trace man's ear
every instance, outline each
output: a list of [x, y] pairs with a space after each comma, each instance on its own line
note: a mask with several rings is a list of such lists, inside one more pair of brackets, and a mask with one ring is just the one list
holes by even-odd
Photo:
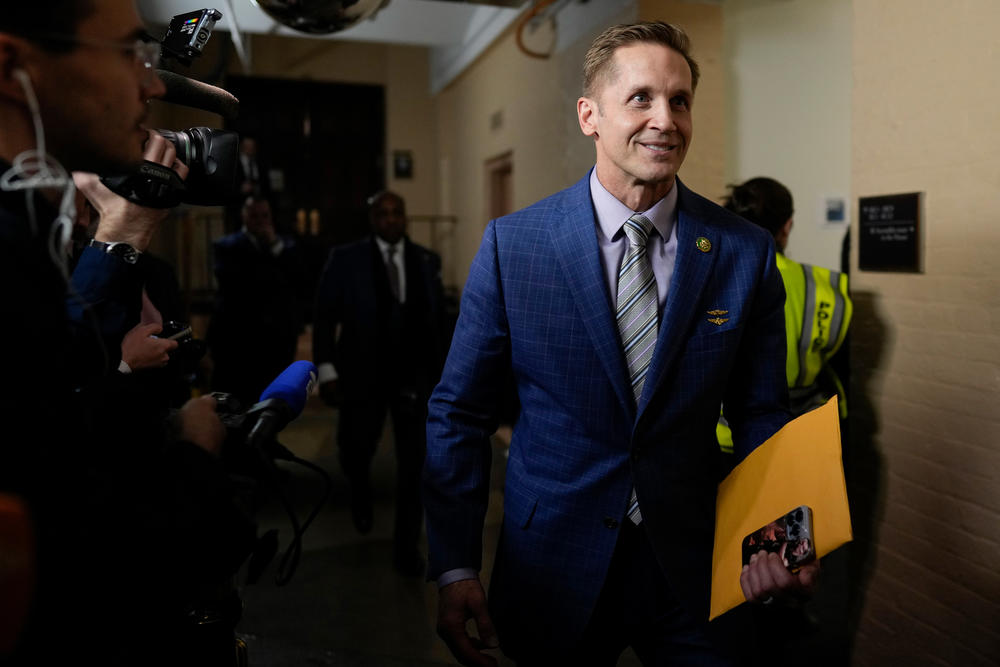
[[0, 99], [24, 103], [25, 99], [24, 89], [15, 75], [16, 70], [25, 69], [25, 61], [24, 54], [27, 48], [27, 44], [24, 40], [6, 33], [0, 33]]
[[599, 113], [596, 100], [586, 97], [579, 97], [577, 104], [578, 119], [582, 133], [586, 136], [597, 136], [598, 129], [597, 124], [597, 117]]

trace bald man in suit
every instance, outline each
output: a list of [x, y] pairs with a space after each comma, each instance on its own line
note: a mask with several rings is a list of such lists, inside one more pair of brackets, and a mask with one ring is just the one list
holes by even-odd
[[320, 392], [328, 404], [339, 406], [338, 448], [340, 461], [351, 486], [352, 517], [359, 533], [368, 533], [373, 527], [373, 493], [369, 477], [371, 463], [388, 414], [392, 417], [397, 463], [393, 564], [398, 572], [415, 577], [424, 573], [425, 563], [417, 547], [422, 525], [420, 478], [425, 451], [426, 402], [439, 376], [444, 350], [444, 311], [439, 256], [407, 238], [405, 201], [395, 192], [381, 191], [368, 200], [372, 235], [362, 241], [333, 248], [324, 269], [315, 306], [314, 359], [319, 368]]

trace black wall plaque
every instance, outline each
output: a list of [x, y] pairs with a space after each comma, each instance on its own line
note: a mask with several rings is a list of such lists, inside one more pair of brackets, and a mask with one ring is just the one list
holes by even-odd
[[864, 197], [859, 199], [859, 269], [870, 271], [921, 272], [922, 243], [921, 218], [922, 192]]
[[411, 179], [413, 176], [413, 159], [412, 152], [408, 150], [395, 150], [393, 153], [393, 164], [394, 178], [399, 179]]

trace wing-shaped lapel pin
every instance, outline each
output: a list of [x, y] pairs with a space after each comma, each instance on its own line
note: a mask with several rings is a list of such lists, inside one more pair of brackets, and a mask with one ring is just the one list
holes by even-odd
[[728, 322], [730, 318], [724, 318], [719, 316], [728, 314], [728, 310], [713, 309], [708, 311], [707, 310], [707, 314], [715, 317], [709, 317], [707, 321], [716, 325], [720, 326], [726, 322]]

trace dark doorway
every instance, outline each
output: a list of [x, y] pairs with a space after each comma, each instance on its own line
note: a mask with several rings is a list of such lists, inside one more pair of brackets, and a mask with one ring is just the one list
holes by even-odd
[[365, 199], [385, 186], [385, 107], [383, 87], [378, 86], [230, 76], [225, 87], [240, 100], [240, 116], [233, 128], [243, 136], [254, 136], [257, 141], [260, 162], [267, 173], [267, 189], [275, 209], [275, 218], [282, 231], [294, 234], [304, 212], [307, 229], [310, 219], [319, 216], [318, 230], [313, 220], [314, 230], [323, 247], [359, 238], [368, 232]]
[[[381, 86], [230, 76], [225, 87], [240, 100], [240, 117], [232, 127], [243, 137], [250, 136], [256, 140], [263, 194], [271, 201], [278, 233], [294, 235], [301, 250], [303, 262], [303, 281], [300, 297], [302, 322], [312, 322], [313, 301], [323, 266], [332, 246], [361, 238], [369, 233], [366, 202], [369, 196], [385, 187], [385, 95]], [[238, 203], [227, 212], [227, 231], [233, 231], [240, 226]]]

